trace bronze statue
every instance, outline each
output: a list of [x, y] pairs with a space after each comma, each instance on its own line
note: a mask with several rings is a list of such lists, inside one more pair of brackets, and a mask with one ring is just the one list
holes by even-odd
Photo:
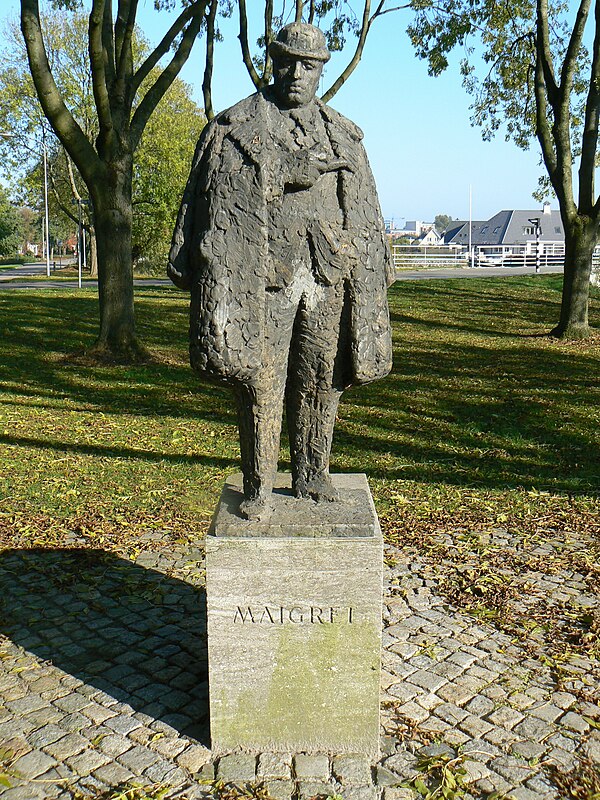
[[330, 57], [322, 31], [309, 24], [293, 23], [282, 28], [271, 47], [275, 83], [221, 113], [206, 126], [199, 141], [175, 229], [169, 261], [169, 276], [178, 287], [191, 290], [190, 354], [192, 367], [205, 377], [232, 385], [237, 401], [244, 494], [239, 513], [248, 519], [259, 518], [268, 502], [276, 472], [284, 397], [291, 452], [293, 493], [322, 502], [337, 499], [328, 469], [336, 411], [343, 388], [384, 377], [391, 369], [391, 337], [386, 291], [393, 273], [374, 181], [363, 147], [361, 129], [315, 97], [323, 65]]

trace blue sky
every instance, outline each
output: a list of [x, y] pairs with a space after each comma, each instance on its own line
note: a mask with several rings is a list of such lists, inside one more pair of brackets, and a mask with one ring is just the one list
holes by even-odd
[[[405, 31], [410, 17], [403, 11], [380, 18], [372, 28], [362, 61], [353, 75], [332, 100], [331, 105], [358, 124], [365, 132], [365, 143], [378, 187], [383, 213], [401, 227], [406, 219], [432, 220], [436, 213], [446, 213], [462, 219], [469, 217], [469, 185], [473, 187], [473, 219], [486, 219], [504, 208], [536, 208], [537, 204], [531, 197], [542, 169], [536, 144], [527, 153], [505, 141], [501, 132], [492, 142], [482, 142], [480, 131], [469, 124], [469, 99], [462, 88], [456, 62], [439, 78], [427, 76], [426, 64], [415, 57]], [[227, 22], [222, 26], [226, 41], [217, 44], [213, 102], [217, 110], [225, 108], [252, 92], [253, 87], [241, 63], [235, 25]], [[139, 24], [153, 43], [159, 40], [171, 17], [153, 11], [153, 0], [140, 0]], [[193, 86], [196, 100], [200, 105], [203, 62], [203, 41], [198, 41], [182, 74], [183, 79]], [[336, 54], [327, 66], [324, 89], [337, 75], [345, 56]], [[18, 12], [19, 0], [3, 0], [0, 21]], [[262, 0], [249, 0], [248, 9], [262, 6]]]

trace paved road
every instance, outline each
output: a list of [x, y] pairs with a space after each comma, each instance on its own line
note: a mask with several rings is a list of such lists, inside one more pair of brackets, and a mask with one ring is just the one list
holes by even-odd
[[[531, 268], [519, 267], [478, 267], [474, 268], [455, 268], [397, 271], [396, 280], [418, 280], [515, 276], [536, 274]], [[45, 274], [45, 265], [34, 264], [7, 270], [0, 270], [0, 289], [77, 288], [77, 280], [27, 280], [29, 276]], [[140, 287], [173, 286], [168, 279], [154, 279], [134, 279], [134, 285]], [[541, 268], [541, 274], [559, 274], [563, 271], [561, 267], [551, 266]], [[87, 279], [83, 282], [85, 287], [97, 288], [97, 281]]]
[[[442, 279], [453, 278], [469, 278], [494, 277], [530, 275], [535, 274], [535, 270], [529, 267], [467, 267], [463, 268], [450, 268], [397, 271], [396, 280]], [[559, 266], [542, 266], [540, 274], [562, 274], [563, 268]]]

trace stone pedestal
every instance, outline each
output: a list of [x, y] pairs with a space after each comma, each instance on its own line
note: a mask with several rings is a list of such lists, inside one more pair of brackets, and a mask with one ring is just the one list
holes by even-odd
[[212, 748], [218, 753], [241, 747], [245, 749], [296, 752], [355, 752], [378, 756], [382, 583], [382, 536], [365, 475], [334, 475], [334, 482], [340, 493], [340, 502], [318, 504], [292, 497], [288, 475], [279, 475], [274, 494], [272, 511], [259, 522], [242, 520], [236, 513], [241, 497], [241, 475], [227, 480], [206, 544], [210, 711]]

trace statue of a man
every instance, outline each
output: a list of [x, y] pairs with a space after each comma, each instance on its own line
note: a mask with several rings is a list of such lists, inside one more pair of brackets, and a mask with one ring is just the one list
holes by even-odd
[[248, 519], [259, 518], [267, 505], [276, 473], [284, 398], [292, 461], [292, 486], [295, 496], [333, 502], [337, 496], [329, 475], [329, 460], [336, 412], [343, 388], [384, 377], [391, 369], [391, 337], [386, 290], [394, 278], [373, 177], [361, 141], [361, 129], [315, 97], [323, 66], [330, 56], [323, 33], [311, 24], [293, 23], [282, 28], [270, 48], [275, 83], [221, 113], [205, 127], [199, 142], [175, 229], [168, 272], [176, 286], [191, 290], [190, 350], [192, 367], [205, 377], [230, 384], [237, 399], [244, 495], [239, 512]]

